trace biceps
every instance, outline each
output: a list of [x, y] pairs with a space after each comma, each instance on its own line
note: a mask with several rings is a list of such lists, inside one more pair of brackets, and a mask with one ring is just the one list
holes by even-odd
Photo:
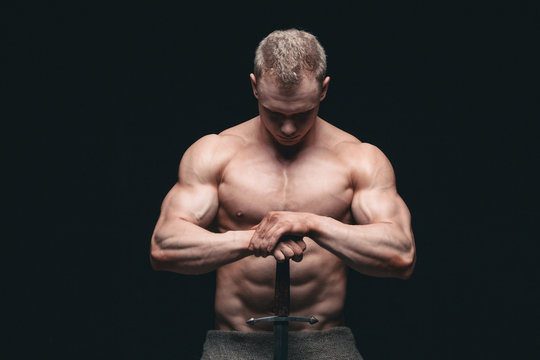
[[391, 189], [384, 190], [370, 190], [360, 191], [354, 196], [352, 204], [352, 213], [355, 220], [358, 224], [368, 224], [385, 222], [396, 223], [400, 225], [405, 225], [410, 222], [410, 214], [403, 200], [395, 190]]
[[208, 226], [213, 220], [217, 212], [218, 204], [217, 190], [215, 186], [209, 185], [183, 186], [177, 183], [171, 190], [164, 200], [162, 208], [162, 216], [167, 219], [180, 218], [188, 221], [203, 227]]

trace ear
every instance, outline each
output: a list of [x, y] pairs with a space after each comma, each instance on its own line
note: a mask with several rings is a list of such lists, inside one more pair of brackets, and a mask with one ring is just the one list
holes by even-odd
[[252, 90], [254, 95], [256, 99], [259, 99], [258, 95], [257, 86], [257, 81], [254, 74], [252, 73], [250, 73], [250, 79], [252, 87]]
[[330, 80], [330, 78], [328, 75], [323, 81], [322, 86], [322, 90], [320, 100], [321, 102], [326, 96]]

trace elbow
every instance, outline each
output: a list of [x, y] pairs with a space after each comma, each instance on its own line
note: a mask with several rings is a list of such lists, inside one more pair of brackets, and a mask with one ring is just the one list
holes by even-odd
[[401, 254], [397, 256], [392, 259], [392, 267], [394, 270], [394, 276], [399, 279], [406, 280], [411, 277], [415, 267], [416, 259], [416, 253], [413, 247], [410, 251]]
[[389, 266], [391, 270], [392, 276], [404, 280], [409, 279], [412, 275], [415, 267], [416, 261], [416, 250], [414, 240], [412, 237], [404, 239], [401, 248], [394, 253], [389, 260]]
[[165, 271], [174, 272], [182, 274], [186, 273], [182, 269], [178, 262], [171, 259], [168, 253], [162, 249], [157, 248], [150, 251], [150, 262], [151, 268], [155, 271]]
[[398, 254], [397, 253], [392, 262], [394, 266], [395, 272], [395, 277], [400, 279], [405, 280], [409, 279], [412, 275], [415, 267], [416, 261], [416, 249], [414, 240], [414, 236], [411, 232], [402, 238], [402, 246]]
[[151, 268], [156, 271], [166, 270], [167, 256], [165, 252], [161, 247], [156, 239], [154, 234], [151, 240], [151, 244], [150, 248], [149, 257]]
[[163, 270], [163, 265], [164, 261], [162, 253], [162, 251], [157, 249], [152, 248], [149, 255], [151, 268], [156, 271], [160, 271]]

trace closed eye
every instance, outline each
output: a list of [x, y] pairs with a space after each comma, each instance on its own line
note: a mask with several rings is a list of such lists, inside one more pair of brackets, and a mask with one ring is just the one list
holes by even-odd
[[[302, 119], [308, 116], [314, 109], [314, 108], [303, 112], [290, 115], [291, 118], [300, 119]], [[286, 117], [286, 115], [279, 112], [276, 112], [264, 107], [270, 114], [272, 117], [281, 118]]]
[[309, 116], [313, 109], [311, 109], [307, 111], [301, 113], [293, 114], [292, 117], [296, 119], [302, 119], [308, 116]]

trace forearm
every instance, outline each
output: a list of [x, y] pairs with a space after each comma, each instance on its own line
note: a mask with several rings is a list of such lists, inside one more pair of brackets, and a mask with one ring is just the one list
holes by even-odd
[[415, 252], [412, 232], [403, 230], [395, 223], [377, 223], [365, 225], [353, 225], [345, 224], [332, 218], [313, 215], [309, 215], [310, 233], [307, 235], [322, 247], [328, 250], [340, 258], [349, 266], [357, 271], [370, 276], [407, 278], [411, 275], [415, 261]]
[[236, 261], [251, 254], [247, 247], [253, 231], [231, 231], [223, 233], [213, 233], [187, 221], [181, 220], [175, 220], [167, 223], [157, 228], [152, 238], [151, 257], [152, 267], [156, 270], [163, 270], [186, 274], [200, 274], [212, 271], [223, 265]]

